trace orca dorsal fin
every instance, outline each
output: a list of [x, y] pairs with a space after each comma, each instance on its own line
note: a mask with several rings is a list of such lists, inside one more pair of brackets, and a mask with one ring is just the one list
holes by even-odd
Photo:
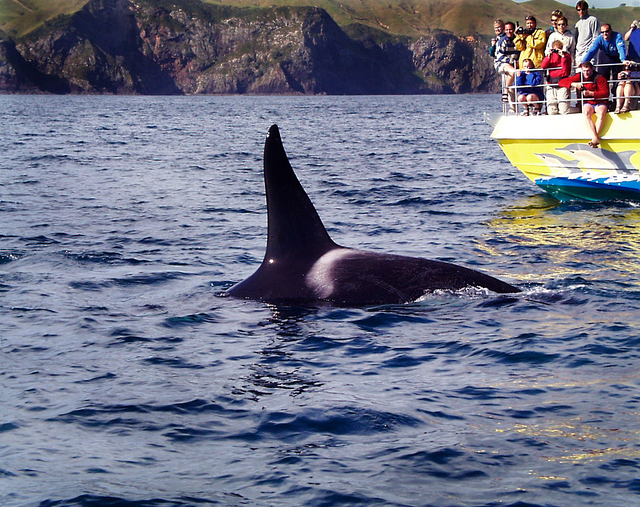
[[268, 217], [268, 236], [265, 260], [285, 258], [289, 256], [304, 257], [313, 261], [337, 246], [329, 236], [315, 208], [294, 173], [283, 146], [278, 126], [274, 124], [270, 127], [264, 150], [264, 172]]
[[382, 252], [370, 252], [340, 247], [331, 240], [314, 207], [294, 173], [282, 144], [278, 127], [273, 125], [266, 140], [264, 155], [264, 172], [268, 217], [268, 238], [264, 261], [250, 277], [228, 289], [227, 293], [235, 297], [255, 299], [273, 302], [286, 301], [325, 301], [341, 305], [400, 304], [415, 300], [425, 293], [440, 289], [457, 290], [467, 287], [481, 287], [501, 293], [520, 292], [517, 288], [471, 269], [439, 261], [395, 255]]

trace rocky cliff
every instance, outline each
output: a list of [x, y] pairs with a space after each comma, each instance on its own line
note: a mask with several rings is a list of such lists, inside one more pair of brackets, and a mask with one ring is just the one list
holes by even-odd
[[195, 0], [90, 0], [78, 13], [61, 17], [16, 41], [0, 33], [0, 90], [6, 93], [19, 92], [142, 94], [354, 94], [455, 93], [496, 91], [496, 81], [486, 47], [463, 40], [446, 31], [435, 31], [415, 41], [392, 37], [367, 27], [350, 26], [343, 31], [323, 9], [308, 7], [242, 8], [208, 4]]

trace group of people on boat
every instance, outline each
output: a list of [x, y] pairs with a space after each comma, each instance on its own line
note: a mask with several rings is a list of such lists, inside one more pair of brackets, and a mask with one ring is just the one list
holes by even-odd
[[[626, 113], [637, 104], [640, 93], [640, 20], [632, 22], [629, 29], [624, 35], [614, 31], [609, 23], [600, 24], [597, 18], [589, 13], [589, 5], [585, 0], [579, 0], [575, 6], [579, 16], [572, 32], [569, 28], [566, 16], [558, 9], [551, 12], [551, 26], [546, 30], [538, 29], [536, 17], [530, 16], [525, 17], [525, 27], [510, 21], [505, 22], [499, 19], [494, 22], [495, 39], [491, 42], [490, 53], [494, 58], [495, 69], [503, 81], [504, 96], [511, 113], [517, 113], [517, 104], [521, 107], [521, 115], [556, 114], [566, 114], [582, 109], [593, 137], [589, 144], [596, 148], [599, 144], [600, 133], [611, 95], [616, 98], [615, 114]], [[579, 107], [571, 108], [572, 91], [574, 91]]]

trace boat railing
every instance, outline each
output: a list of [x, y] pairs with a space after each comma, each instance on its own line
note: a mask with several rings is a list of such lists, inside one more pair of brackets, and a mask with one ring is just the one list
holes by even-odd
[[[634, 110], [640, 103], [640, 63], [635, 62], [595, 64], [596, 71], [602, 74], [614, 73], [613, 79], [608, 79], [609, 89], [609, 102], [630, 99]], [[519, 90], [532, 87], [529, 85], [517, 86], [515, 77], [513, 85], [507, 86], [506, 82], [507, 76], [502, 74], [502, 102], [504, 115], [518, 114], [518, 107], [524, 103], [518, 102]], [[559, 84], [549, 82], [543, 76], [543, 81], [539, 86], [544, 99], [540, 100], [527, 102], [527, 106], [539, 104], [542, 110], [547, 103], [546, 92], [548, 88], [558, 88]], [[591, 99], [582, 97], [581, 93], [575, 92], [568, 99], [570, 103], [569, 113], [581, 112], [583, 103]], [[538, 68], [526, 69], [530, 72], [540, 72], [546, 75], [551, 71], [561, 69], [560, 67], [544, 68]], [[626, 94], [624, 89], [618, 90], [620, 83], [628, 83], [633, 84], [633, 89], [630, 94]], [[627, 72], [626, 77], [619, 77], [621, 72]], [[574, 67], [572, 76], [580, 70]], [[523, 69], [518, 69], [516, 73], [525, 71]], [[566, 102], [564, 99], [557, 102]]]

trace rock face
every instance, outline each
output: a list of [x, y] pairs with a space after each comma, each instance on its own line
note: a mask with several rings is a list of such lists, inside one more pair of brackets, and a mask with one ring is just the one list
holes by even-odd
[[482, 91], [493, 92], [499, 91], [497, 79], [493, 67], [493, 59], [489, 56], [487, 48], [464, 41], [448, 32], [439, 31], [432, 37], [423, 37], [410, 46], [414, 55], [413, 61], [416, 68], [425, 74], [425, 79], [434, 78], [443, 86], [442, 92], [466, 93]]
[[310, 7], [240, 8], [213, 5], [194, 0], [90, 0], [80, 12], [70, 16], [62, 16], [16, 42], [0, 32], [0, 90], [6, 93], [31, 92], [137, 94], [378, 94], [495, 92], [496, 80], [486, 47], [462, 40], [448, 32], [438, 31], [415, 42], [379, 36], [370, 29], [360, 30], [355, 26], [348, 36], [324, 10]]

